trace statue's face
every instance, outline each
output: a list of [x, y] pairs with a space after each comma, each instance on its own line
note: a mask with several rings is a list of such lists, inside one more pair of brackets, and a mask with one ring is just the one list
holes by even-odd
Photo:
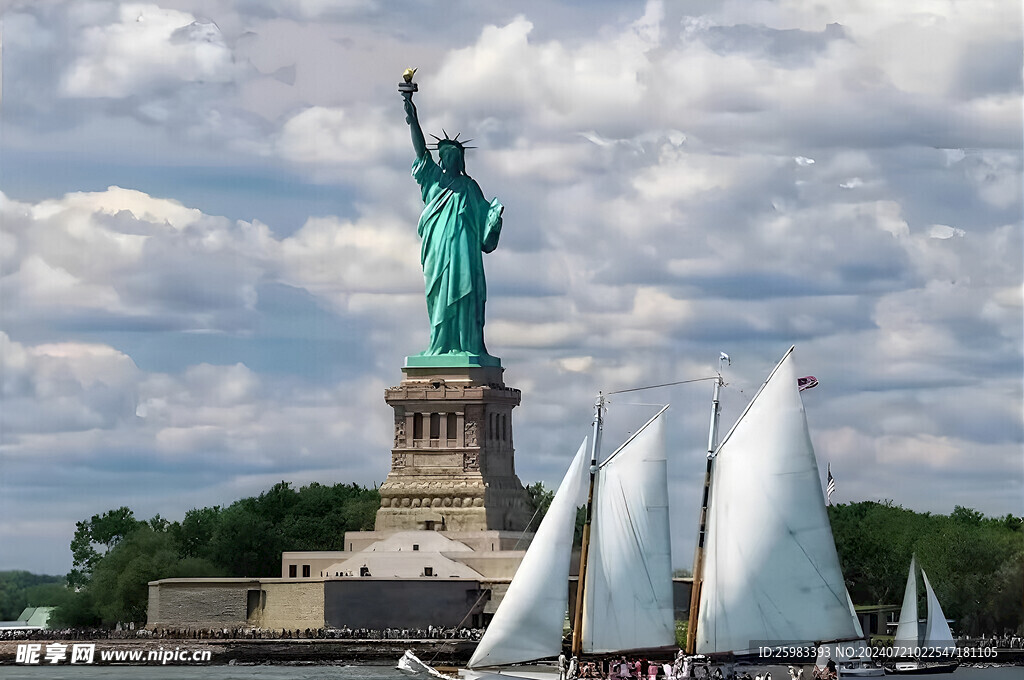
[[443, 170], [450, 172], [459, 173], [463, 172], [465, 168], [462, 153], [455, 145], [445, 144], [440, 146], [439, 150], [440, 164]]

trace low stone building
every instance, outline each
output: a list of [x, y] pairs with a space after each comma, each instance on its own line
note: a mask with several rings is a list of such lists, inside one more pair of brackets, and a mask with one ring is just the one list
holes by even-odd
[[503, 550], [512, 539], [501, 532], [473, 532], [463, 537], [479, 548], [495, 548], [482, 551], [437, 531], [406, 531], [398, 532], [357, 532], [346, 536], [359, 551], [283, 552], [280, 578], [175, 578], [151, 582], [147, 627], [235, 628], [256, 627], [267, 629], [369, 628], [445, 626], [481, 627], [491, 617], [525, 552], [521, 550]]
[[240, 629], [298, 630], [328, 628], [367, 628], [447, 626], [481, 626], [488, 591], [486, 584], [471, 579], [446, 579], [433, 582], [380, 578], [290, 580], [277, 578], [200, 579], [180, 578], [151, 582], [147, 628]]

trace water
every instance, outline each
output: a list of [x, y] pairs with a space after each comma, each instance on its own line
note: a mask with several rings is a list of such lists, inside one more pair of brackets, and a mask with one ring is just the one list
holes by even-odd
[[[49, 666], [0, 666], [0, 678], [14, 680], [90, 680], [94, 679], [155, 680], [418, 680], [426, 680], [426, 675], [410, 676], [388, 665], [357, 665], [335, 666], [310, 665], [294, 666], [261, 666], [177, 666], [159, 667], [137, 666]], [[922, 676], [950, 680], [1019, 680], [1024, 674], [1022, 667], [977, 668], [962, 667], [950, 675]], [[784, 669], [780, 667], [778, 674], [773, 670], [773, 677], [789, 679]], [[892, 678], [910, 676], [886, 676]]]

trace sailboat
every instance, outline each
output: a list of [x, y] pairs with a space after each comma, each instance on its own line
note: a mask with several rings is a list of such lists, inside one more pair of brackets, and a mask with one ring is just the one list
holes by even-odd
[[882, 675], [884, 671], [866, 656], [867, 645], [844, 582], [824, 501], [818, 469], [792, 359], [792, 346], [768, 377], [736, 423], [709, 456], [704, 504], [696, 554], [687, 652], [716, 657], [757, 657], [766, 662], [773, 657], [764, 650], [835, 649], [857, 652], [842, 659], [834, 659], [840, 676]]
[[[695, 565], [688, 654], [733, 658], [758, 655], [761, 649], [846, 643], [867, 648], [840, 570], [792, 360], [792, 346], [775, 368], [720, 445], [716, 444], [721, 374], [716, 378], [704, 499]], [[587, 497], [588, 521], [585, 526], [572, 645], [572, 655], [637, 653], [645, 650], [674, 651], [675, 637], [671, 584], [667, 479], [660, 411], [606, 460], [598, 465], [604, 400], [598, 396], [589, 466], [586, 459], [586, 442], [579, 449], [501, 603], [462, 676], [468, 678], [499, 677], [552, 678], [555, 667], [524, 666], [562, 653], [562, 631], [568, 604], [567, 584], [576, 509]], [[843, 675], [883, 675], [883, 670], [868, 659], [854, 658]]]
[[896, 662], [885, 670], [890, 673], [909, 674], [932, 674], [953, 672], [959, 664], [956, 654], [956, 644], [937, 598], [923, 569], [920, 569], [926, 592], [927, 614], [923, 631], [920, 630], [917, 601], [916, 557], [912, 556], [906, 588], [893, 644]]
[[584, 529], [573, 643], [574, 655], [632, 653], [656, 650], [670, 654], [675, 652], [667, 477], [662, 416], [667, 405], [602, 462], [598, 463], [605, 399], [598, 396], [589, 457], [586, 440], [577, 451], [520, 566], [465, 670], [459, 671], [462, 678], [510, 677], [536, 679], [558, 677], [555, 665], [526, 665], [562, 654], [563, 629], [568, 606], [568, 580], [578, 506], [586, 505], [588, 521]]

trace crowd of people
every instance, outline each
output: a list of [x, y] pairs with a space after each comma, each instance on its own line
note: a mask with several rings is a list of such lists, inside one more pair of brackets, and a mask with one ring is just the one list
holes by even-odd
[[[671, 662], [660, 662], [644, 658], [628, 658], [624, 656], [599, 661], [586, 661], [580, 666], [574, 658], [570, 659], [563, 655], [558, 658], [560, 680], [592, 679], [597, 680], [771, 680], [771, 672], [751, 676], [747, 671], [737, 674], [732, 664], [713, 664], [704, 657], [688, 657], [681, 650]], [[803, 680], [795, 675], [791, 680]]]
[[977, 648], [985, 648], [994, 647], [998, 649], [1024, 649], [1024, 637], [1014, 634], [1007, 633], [1001, 636], [993, 635], [989, 636], [983, 635], [979, 638], [957, 638], [957, 644], [962, 647]]

